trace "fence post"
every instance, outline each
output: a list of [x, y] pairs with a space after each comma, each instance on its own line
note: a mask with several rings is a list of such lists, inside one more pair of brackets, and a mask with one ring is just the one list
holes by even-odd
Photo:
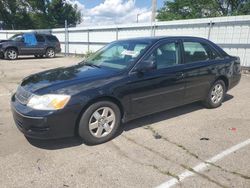
[[119, 38], [119, 28], [117, 26], [116, 31], [116, 40], [120, 39]]
[[209, 25], [208, 37], [208, 41], [210, 38], [210, 33], [211, 35], [212, 26], [216, 23], [211, 22], [213, 21], [211, 19], [208, 25]]
[[64, 53], [66, 57], [68, 54], [68, 48], [69, 48], [68, 44], [69, 46], [68, 41], [68, 29], [67, 20], [65, 20], [65, 44], [64, 42], [65, 48], [65, 53]]
[[154, 27], [153, 36], [157, 35], [156, 34], [156, 22], [154, 22]]
[[88, 28], [87, 33], [87, 45], [88, 53], [90, 50], [90, 38], [89, 33], [90, 35], [90, 30]]

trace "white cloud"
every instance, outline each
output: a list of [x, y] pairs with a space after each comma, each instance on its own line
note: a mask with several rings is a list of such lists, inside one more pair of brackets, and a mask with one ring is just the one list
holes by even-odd
[[151, 12], [148, 8], [144, 7], [140, 8], [135, 6], [135, 0], [106, 0], [98, 5], [90, 9], [85, 8], [84, 4], [83, 4], [76, 0], [69, 0], [67, 1], [73, 4], [77, 4], [78, 8], [81, 10], [83, 18], [83, 22], [78, 26], [95, 25], [103, 25], [118, 24], [131, 23], [135, 23], [137, 18], [137, 14], [139, 14], [139, 22], [150, 22]]

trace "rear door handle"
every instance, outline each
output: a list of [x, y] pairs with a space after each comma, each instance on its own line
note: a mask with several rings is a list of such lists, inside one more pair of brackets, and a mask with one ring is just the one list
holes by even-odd
[[179, 80], [184, 79], [184, 73], [182, 72], [178, 72], [180, 73], [176, 73], [176, 80]]

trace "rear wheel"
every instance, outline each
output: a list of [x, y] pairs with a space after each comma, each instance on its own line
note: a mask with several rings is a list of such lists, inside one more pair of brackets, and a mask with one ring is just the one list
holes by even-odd
[[205, 99], [203, 103], [208, 108], [215, 108], [219, 107], [222, 103], [224, 99], [226, 91], [226, 89], [224, 81], [220, 80], [217, 80], [212, 86], [210, 89], [206, 99]]
[[6, 50], [4, 55], [6, 59], [13, 60], [17, 59], [18, 57], [18, 53], [16, 49], [14, 48], [10, 48]]
[[103, 143], [113, 138], [120, 124], [121, 115], [120, 110], [118, 106], [112, 102], [108, 101], [100, 101], [95, 103], [88, 107], [86, 111], [83, 114], [80, 120], [79, 125], [78, 133], [85, 143], [92, 145]]
[[46, 57], [50, 58], [54, 58], [55, 56], [55, 52], [54, 48], [48, 48], [46, 51]]

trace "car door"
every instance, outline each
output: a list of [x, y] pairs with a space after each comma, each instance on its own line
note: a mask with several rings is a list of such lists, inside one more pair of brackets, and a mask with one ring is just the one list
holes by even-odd
[[209, 88], [210, 90], [211, 81], [215, 79], [215, 75], [213, 71], [220, 60], [221, 61], [222, 59], [216, 50], [210, 45], [206, 42], [197, 40], [189, 39], [184, 39], [182, 44], [183, 50], [183, 56], [185, 68], [183, 72], [185, 76], [186, 83], [185, 98], [185, 103], [188, 103], [204, 99], [207, 95]]
[[24, 39], [23, 34], [17, 34], [12, 37], [11, 38], [11, 42], [12, 40], [11, 45], [12, 45], [18, 48], [18, 51], [19, 55], [22, 55], [23, 52], [22, 49], [24, 45]]
[[[130, 94], [131, 108], [130, 112], [137, 117], [171, 108], [182, 104], [184, 95], [185, 80], [184, 80], [182, 71], [183, 67], [181, 63], [180, 49], [180, 45], [179, 41], [173, 40], [163, 40], [156, 45], [135, 67], [131, 72], [129, 76], [129, 87], [131, 92]], [[143, 66], [143, 64], [148, 61], [155, 61], [156, 65], [156, 69], [151, 70], [143, 72], [136, 71], [137, 67]]]
[[46, 46], [46, 44], [44, 36], [40, 34], [37, 34], [35, 35], [37, 42], [35, 49], [36, 47], [35, 52], [35, 53], [39, 55], [45, 54]]
[[36, 54], [37, 49], [38, 45], [37, 47], [37, 41], [34, 33], [26, 33], [24, 34], [23, 35], [23, 39], [24, 39], [21, 45], [20, 46], [20, 51], [22, 55], [31, 55]]

